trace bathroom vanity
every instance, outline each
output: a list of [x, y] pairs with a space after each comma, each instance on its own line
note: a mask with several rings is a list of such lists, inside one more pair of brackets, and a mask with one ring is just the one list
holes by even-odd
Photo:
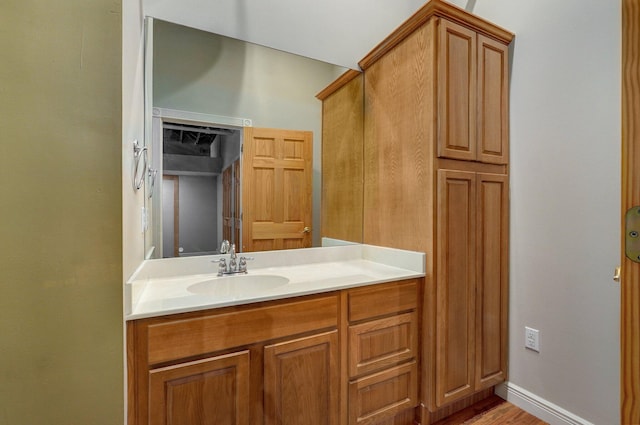
[[[344, 246], [255, 253], [247, 275], [218, 277], [213, 261], [221, 256], [147, 261], [128, 283], [131, 303], [127, 324], [129, 384], [129, 424], [226, 424], [372, 424], [404, 414], [411, 419], [418, 404], [420, 303], [424, 272], [424, 254], [364, 245]], [[214, 288], [221, 284], [219, 292], [203, 290], [203, 283]], [[250, 291], [243, 292], [246, 285], [253, 285]], [[236, 283], [241, 289], [230, 289]], [[267, 282], [261, 289], [260, 280]]]

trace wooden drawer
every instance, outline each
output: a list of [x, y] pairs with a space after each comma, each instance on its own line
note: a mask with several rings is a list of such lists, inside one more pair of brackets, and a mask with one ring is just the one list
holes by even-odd
[[404, 410], [418, 405], [417, 374], [416, 361], [397, 366], [381, 372], [361, 378], [349, 384], [349, 425], [370, 425], [387, 418], [390, 418]]
[[170, 321], [149, 324], [147, 328], [148, 336], [148, 363], [151, 365], [232, 348], [310, 331], [337, 326], [338, 308], [337, 296], [332, 296], [298, 301], [292, 301], [260, 307], [251, 307], [221, 313]]
[[393, 314], [399, 312], [416, 309], [417, 305], [417, 297], [418, 279], [413, 279], [390, 284], [384, 284], [377, 287], [369, 287], [351, 290], [348, 293], [348, 320], [352, 322]]
[[351, 378], [376, 371], [417, 357], [417, 324], [416, 311], [366, 322], [349, 327], [349, 374]]

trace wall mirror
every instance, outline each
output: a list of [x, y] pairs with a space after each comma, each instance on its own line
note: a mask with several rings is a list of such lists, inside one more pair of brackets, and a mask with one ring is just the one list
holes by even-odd
[[[157, 19], [146, 18], [145, 65], [145, 140], [150, 156], [148, 177], [145, 186], [145, 258], [161, 258], [218, 253], [222, 239], [234, 238], [239, 251], [246, 226], [241, 223], [248, 216], [242, 201], [243, 193], [250, 189], [258, 205], [253, 207], [264, 212], [271, 208], [270, 197], [282, 196], [277, 189], [274, 194], [258, 198], [274, 178], [258, 173], [249, 181], [244, 181], [241, 170], [248, 165], [242, 158], [246, 155], [247, 133], [260, 140], [252, 149], [255, 155], [264, 155], [270, 146], [261, 135], [256, 136], [257, 129], [274, 129], [297, 132], [309, 132], [312, 136], [312, 201], [310, 207], [313, 217], [311, 225], [305, 224], [303, 232], [311, 232], [309, 245], [320, 246], [320, 223], [322, 103], [314, 96], [347, 70], [346, 68]], [[297, 137], [289, 136], [285, 150], [295, 157], [301, 149]], [[285, 176], [274, 180], [284, 180], [285, 187], [290, 187]], [[261, 212], [254, 213], [254, 219], [259, 221]], [[269, 245], [254, 249], [272, 249]], [[292, 192], [300, 191], [300, 187], [293, 187]], [[278, 248], [293, 248], [285, 244]]]

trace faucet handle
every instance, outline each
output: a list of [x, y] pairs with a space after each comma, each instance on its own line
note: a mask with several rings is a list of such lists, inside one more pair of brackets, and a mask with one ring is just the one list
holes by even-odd
[[246, 273], [247, 271], [247, 265], [246, 261], [248, 260], [252, 260], [255, 258], [251, 257], [246, 257], [242, 256], [239, 260], [238, 269], [239, 272]]
[[210, 262], [219, 263], [218, 268], [218, 276], [222, 276], [227, 270], [226, 260], [225, 258], [221, 258], [219, 259], [213, 260]]

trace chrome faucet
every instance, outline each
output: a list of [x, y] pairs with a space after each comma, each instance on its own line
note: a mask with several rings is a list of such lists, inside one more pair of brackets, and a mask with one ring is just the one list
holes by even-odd
[[237, 271], [237, 255], [236, 253], [235, 244], [231, 244], [229, 255], [230, 254], [229, 270], [233, 271]]
[[[236, 251], [235, 244], [230, 244], [229, 252], [230, 256], [228, 266], [225, 257], [211, 262], [219, 262], [218, 271], [218, 276], [228, 275], [233, 274], [247, 274], [247, 260], [253, 260], [253, 258], [251, 257], [240, 256], [239, 260]], [[223, 247], [221, 247], [221, 253], [225, 243], [229, 241], [223, 241]]]
[[225, 254], [229, 252], [230, 246], [230, 245], [229, 241], [225, 239], [225, 240], [222, 241], [221, 246], [219, 251], [221, 254]]

